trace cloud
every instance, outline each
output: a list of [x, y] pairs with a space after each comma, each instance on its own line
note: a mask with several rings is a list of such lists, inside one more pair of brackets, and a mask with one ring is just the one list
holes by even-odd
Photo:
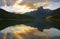
[[[18, 0], [5, 0], [7, 5], [10, 6], [8, 5], [12, 5]], [[0, 0], [0, 6], [4, 6], [4, 0]]]
[[60, 2], [60, 0], [51, 0], [49, 1], [56, 2]]
[[2, 2], [4, 1], [0, 0], [0, 6], [3, 6], [3, 3]]
[[[47, 2], [60, 2], [60, 0], [24, 0], [20, 3], [21, 5], [26, 4], [30, 6], [33, 6], [33, 4], [38, 3], [45, 2], [49, 1]], [[9, 6], [10, 2], [11, 1], [13, 1], [11, 3], [12, 5], [17, 1], [19, 0], [7, 0], [6, 1]], [[0, 5], [3, 5], [3, 0], [0, 0]]]
[[[53, 3], [59, 4], [60, 0], [24, 0], [22, 2], [18, 3], [18, 5], [22, 5], [22, 6], [28, 6], [30, 9], [37, 9], [38, 7], [40, 7], [40, 6], [44, 6], [45, 8], [48, 8], [51, 9], [53, 6], [51, 6]], [[13, 5], [16, 4], [16, 1], [19, 1], [19, 0], [12, 0], [12, 1], [11, 0], [6, 0], [7, 1], [7, 4], [9, 6], [9, 5]], [[3, 0], [0, 0], [0, 6], [4, 5]], [[51, 5], [50, 2], [53, 2]], [[12, 2], [10, 3], [10, 1]], [[46, 5], [46, 6], [45, 6]], [[55, 5], [54, 5], [55, 6]]]
[[40, 6], [40, 2], [43, 0], [24, 0], [19, 4], [22, 5], [26, 5], [32, 8], [38, 8], [36, 7]]
[[[49, 4], [49, 2], [54, 2], [54, 3], [57, 3], [60, 2], [60, 0], [24, 0], [19, 5], [25, 5], [31, 8], [35, 8], [35, 9], [38, 8], [39, 6], [44, 6], [44, 5], [47, 5], [47, 7], [52, 8], [50, 5], [52, 5], [52, 4]], [[46, 6], [45, 7], [46, 7]]]
[[[41, 0], [23, 0], [19, 5], [25, 6], [23, 5], [25, 5], [33, 9], [37, 9], [38, 7], [46, 5], [46, 1], [47, 2], [49, 1]], [[48, 3], [48, 5], [49, 5], [49, 4]]]

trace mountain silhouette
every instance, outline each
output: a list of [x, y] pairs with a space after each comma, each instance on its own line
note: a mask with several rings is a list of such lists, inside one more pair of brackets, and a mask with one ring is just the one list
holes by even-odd
[[33, 18], [33, 17], [25, 15], [20, 14], [16, 14], [11, 12], [6, 11], [2, 9], [0, 9], [0, 20], [1, 18], [4, 19], [24, 19], [25, 18], [26, 19]]
[[[8, 12], [2, 9], [0, 9], [0, 30], [4, 29], [4, 28], [9, 27], [11, 25], [21, 24], [21, 23], [30, 26], [38, 28], [40, 31], [43, 31], [43, 29], [49, 29], [49, 28], [55, 27], [55, 28], [60, 29], [59, 25], [60, 26], [60, 8], [55, 10], [45, 9], [42, 6], [37, 9], [37, 10], [34, 11], [28, 12], [24, 14], [15, 14], [15, 13]], [[50, 18], [51, 19], [51, 22], [46, 21], [46, 17], [48, 17], [48, 16], [53, 16]], [[28, 21], [31, 21], [31, 19], [34, 20], [33, 22], [27, 23]], [[25, 19], [22, 21], [22, 19]], [[3, 20], [1, 21], [1, 20]], [[13, 19], [13, 20], [12, 19]], [[16, 20], [17, 19], [17, 20]], [[3, 22], [2, 22], [3, 21]], [[5, 25], [5, 26], [4, 26]]]
[[2, 9], [0, 9], [0, 30], [1, 30], [12, 25], [20, 24], [24, 23], [22, 24], [32, 22], [34, 19], [34, 17], [25, 15], [12, 13], [4, 10]]
[[52, 10], [48, 9], [44, 9], [42, 6], [40, 7], [36, 10], [31, 12], [26, 13], [25, 15], [29, 15], [35, 17], [35, 19], [33, 23], [28, 24], [26, 25], [30, 25], [30, 26], [38, 28], [40, 31], [43, 31], [43, 29], [48, 29], [52, 27], [53, 26], [48, 23], [50, 22], [45, 21], [45, 18], [51, 14], [52, 12]]
[[37, 10], [26, 13], [24, 14], [28, 15], [36, 17], [36, 18], [39, 17], [39, 18], [42, 17], [49, 16], [47, 15], [51, 14], [52, 10], [48, 9], [44, 9], [42, 6], [37, 9]]

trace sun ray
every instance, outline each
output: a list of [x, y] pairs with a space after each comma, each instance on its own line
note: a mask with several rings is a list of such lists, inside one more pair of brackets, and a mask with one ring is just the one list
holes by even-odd
[[4, 1], [4, 6], [7, 7], [7, 5], [6, 0], [2, 0]]
[[10, 0], [10, 6], [12, 4], [12, 0]]
[[49, 0], [45, 0], [45, 3], [48, 4]]

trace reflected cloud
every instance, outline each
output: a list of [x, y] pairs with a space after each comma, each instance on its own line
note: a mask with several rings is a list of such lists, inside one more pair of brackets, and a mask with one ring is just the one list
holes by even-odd
[[[33, 39], [31, 38], [36, 39], [45, 39], [49, 38], [47, 39], [58, 37], [56, 36], [60, 36], [60, 30], [53, 28], [49, 29], [45, 29], [43, 30], [45, 31], [41, 32], [36, 28], [28, 26], [22, 24], [18, 25], [17, 25], [9, 27], [1, 31], [2, 33], [7, 32], [8, 35], [5, 36], [8, 36], [9, 36], [8, 32], [9, 33], [13, 36], [12, 37], [12, 38], [19, 39]], [[11, 36], [9, 37], [10, 39]], [[1, 38], [1, 37], [0, 36], [0, 38]], [[7, 37], [6, 37], [6, 38], [7, 38]]]

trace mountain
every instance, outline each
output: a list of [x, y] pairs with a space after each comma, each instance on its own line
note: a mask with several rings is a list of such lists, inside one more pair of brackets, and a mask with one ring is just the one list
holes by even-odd
[[0, 9], [0, 30], [1, 30], [12, 25], [20, 24], [24, 23], [22, 24], [32, 22], [34, 19], [34, 17], [25, 15], [17, 14], [6, 11], [2, 9]]
[[50, 22], [48, 22], [44, 19], [52, 13], [52, 10], [48, 9], [44, 9], [42, 6], [40, 7], [36, 10], [31, 12], [25, 13], [25, 15], [29, 15], [35, 17], [35, 19], [33, 23], [26, 24], [26, 25], [30, 25], [30, 26], [38, 28], [40, 31], [43, 31], [43, 29], [48, 29], [52, 27], [53, 26], [48, 23]]
[[40, 7], [36, 10], [31, 12], [25, 13], [27, 15], [33, 16], [37, 18], [37, 17], [41, 18], [39, 17], [44, 17], [51, 13], [53, 11], [49, 9], [44, 9], [42, 6]]
[[[8, 12], [2, 9], [0, 9], [0, 20], [3, 20], [3, 22], [2, 21], [0, 21], [0, 23], [1, 25], [0, 25], [0, 30], [3, 29], [6, 27], [10, 26], [10, 25], [20, 24], [20, 23], [26, 24], [27, 26], [32, 26], [32, 27], [35, 27], [39, 29], [40, 31], [43, 31], [43, 29], [48, 29], [54, 27], [58, 29], [60, 29], [60, 8], [59, 9], [53, 10], [53, 11], [49, 9], [45, 9], [43, 7], [39, 7], [37, 10], [34, 11], [28, 12], [24, 14], [14, 14], [15, 13]], [[33, 20], [33, 22], [27, 23], [28, 21], [32, 21]], [[51, 16], [50, 18], [49, 16]], [[48, 20], [50, 20], [48, 21]], [[49, 21], [51, 21], [49, 22]], [[1, 27], [1, 26], [3, 26]], [[5, 26], [4, 25], [5, 25]]]
[[33, 17], [25, 15], [12, 13], [4, 10], [2, 9], [0, 9], [0, 20], [1, 18], [4, 19], [33, 19]]
[[55, 28], [60, 29], [60, 8], [59, 8], [55, 10], [49, 15], [53, 17], [50, 18], [52, 22], [51, 23]]

